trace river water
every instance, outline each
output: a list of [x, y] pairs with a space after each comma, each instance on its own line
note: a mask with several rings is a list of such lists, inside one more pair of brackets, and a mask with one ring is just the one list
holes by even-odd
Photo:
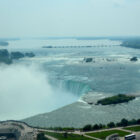
[[[130, 62], [130, 58], [134, 56], [140, 57], [140, 50], [122, 47], [120, 46], [121, 42], [120, 41], [100, 40], [87, 40], [65, 39], [52, 39], [48, 40], [38, 39], [20, 39], [22, 40], [9, 41], [9, 45], [7, 48], [9, 51], [34, 52], [36, 56], [33, 58], [25, 58], [15, 62], [10, 66], [1, 66], [0, 73], [0, 83], [3, 88], [0, 90], [1, 94], [1, 100], [0, 106], [5, 106], [0, 108], [1, 112], [0, 120], [11, 119], [21, 119], [32, 116], [37, 114], [49, 112], [57, 109], [64, 106], [76, 102], [82, 103], [85, 97], [87, 98], [91, 96], [95, 101], [106, 96], [114, 95], [119, 93], [128, 94], [139, 94], [140, 88], [140, 62]], [[139, 97], [131, 103], [131, 108], [136, 108], [140, 105]], [[90, 63], [86, 63], [82, 60], [89, 57], [93, 57], [94, 62]], [[124, 109], [123, 106], [128, 106], [123, 104], [116, 108], [120, 111]], [[112, 106], [107, 109], [106, 114], [113, 110]], [[94, 107], [94, 114], [97, 110], [98, 113], [100, 107]], [[138, 117], [140, 115], [139, 110], [137, 114], [135, 111], [134, 117]], [[53, 48], [41, 48], [44, 46], [53, 46]], [[94, 46], [92, 47], [85, 47], [87, 46]], [[102, 107], [101, 110], [105, 110]], [[83, 109], [85, 106], [83, 104]], [[126, 110], [125, 114], [128, 112]]]

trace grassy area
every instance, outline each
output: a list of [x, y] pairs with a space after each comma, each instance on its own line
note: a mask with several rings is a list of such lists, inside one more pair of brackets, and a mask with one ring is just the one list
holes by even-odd
[[140, 131], [140, 126], [134, 126], [132, 127], [127, 127], [122, 129], [124, 129], [136, 132]]
[[63, 132], [62, 134], [58, 133], [48, 132], [44, 133], [46, 134], [53, 137], [58, 139], [59, 140], [92, 140], [94, 139], [87, 138], [83, 136], [74, 134], [67, 134], [67, 137]]
[[105, 105], [116, 104], [128, 102], [135, 99], [135, 97], [134, 96], [122, 95], [124, 94], [120, 94], [115, 96], [105, 98], [100, 100], [98, 100], [97, 105], [100, 104]]
[[131, 133], [127, 132], [115, 129], [116, 130], [109, 130], [100, 132], [90, 133], [86, 134], [90, 136], [91, 136], [102, 139], [104, 140], [107, 136], [117, 133], [120, 135], [118, 136], [125, 137], [123, 136], [127, 135]]

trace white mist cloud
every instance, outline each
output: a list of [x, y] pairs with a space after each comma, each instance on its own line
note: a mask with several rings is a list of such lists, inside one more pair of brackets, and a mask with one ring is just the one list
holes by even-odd
[[0, 116], [0, 120], [13, 119], [22, 119], [39, 113], [43, 113], [47, 112], [72, 102], [76, 100], [76, 99], [77, 98], [72, 95], [57, 91], [54, 91], [53, 87], [48, 83], [46, 75], [40, 71], [39, 72], [38, 68], [35, 66], [15, 65], [10, 65], [12, 66], [0, 66]]

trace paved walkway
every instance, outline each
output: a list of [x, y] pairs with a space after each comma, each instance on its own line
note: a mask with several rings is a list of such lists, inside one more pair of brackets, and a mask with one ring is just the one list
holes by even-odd
[[51, 136], [47, 135], [45, 135], [45, 137], [50, 139], [51, 140], [59, 140]]
[[[130, 130], [123, 129], [123, 127], [119, 127], [117, 128], [105, 129], [101, 130], [86, 132], [77, 131], [71, 132], [67, 132], [69, 133], [82, 135], [88, 138], [90, 138], [96, 140], [102, 140], [98, 138], [96, 138], [88, 135], [86, 134], [93, 133], [100, 132], [112, 130], [119, 130], [132, 133], [136, 134], [137, 139], [135, 140], [140, 140], [140, 132], [133, 132]], [[58, 131], [50, 130], [38, 129], [41, 131], [48, 132], [63, 133], [66, 131]], [[51, 136], [45, 135], [45, 136], [51, 140], [59, 140]], [[140, 125], [134, 125], [132, 126], [129, 127], [139, 126], [140, 126]], [[122, 140], [124, 140], [124, 138], [119, 138]]]
[[87, 135], [82, 135], [88, 138], [90, 138], [96, 140], [103, 140], [98, 138], [97, 138]]

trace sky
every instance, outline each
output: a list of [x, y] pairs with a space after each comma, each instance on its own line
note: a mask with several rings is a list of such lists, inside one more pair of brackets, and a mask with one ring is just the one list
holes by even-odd
[[9, 37], [43, 37], [78, 36], [140, 36], [140, 32], [139, 28], [140, 24], [140, 0], [0, 0], [0, 38]]

